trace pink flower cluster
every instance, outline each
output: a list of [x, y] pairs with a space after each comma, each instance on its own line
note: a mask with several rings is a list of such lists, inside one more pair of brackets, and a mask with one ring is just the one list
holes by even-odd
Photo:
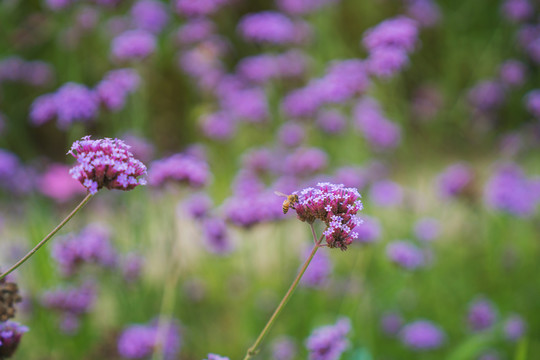
[[351, 230], [362, 222], [356, 215], [363, 207], [357, 189], [351, 188], [345, 188], [343, 184], [338, 185], [329, 183], [319, 183], [316, 188], [307, 188], [298, 193], [299, 200], [295, 207], [299, 219], [311, 224], [317, 219], [323, 221], [327, 226], [323, 234], [329, 247], [334, 248], [346, 249], [359, 234]]
[[119, 139], [114, 139], [107, 138], [96, 140], [91, 140], [89, 136], [85, 136], [80, 140], [75, 142], [68, 153], [74, 156], [77, 160], [78, 164], [70, 170], [70, 174], [84, 186], [90, 193], [94, 194], [100, 189], [104, 187], [108, 189], [131, 190], [137, 186], [146, 184], [145, 178], [137, 178], [146, 174], [146, 168], [144, 164], [133, 157], [132, 153], [128, 150], [129, 146]]

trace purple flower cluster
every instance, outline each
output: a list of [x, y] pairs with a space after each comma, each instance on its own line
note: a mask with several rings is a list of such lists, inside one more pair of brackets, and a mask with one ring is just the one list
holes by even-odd
[[389, 180], [381, 180], [372, 184], [370, 191], [369, 196], [372, 202], [378, 206], [384, 207], [388, 207], [399, 206], [403, 202], [404, 194], [402, 187], [397, 183], [393, 181]]
[[436, 25], [440, 20], [441, 16], [441, 12], [439, 6], [432, 0], [407, 0], [407, 15], [416, 21], [417, 21], [420, 26], [429, 27]]
[[362, 210], [363, 206], [360, 200], [360, 195], [356, 189], [352, 188], [346, 188], [342, 185], [338, 185], [329, 183], [319, 183], [316, 188], [309, 187], [294, 193], [299, 196], [299, 202], [294, 206], [299, 220], [312, 224], [317, 219], [325, 223], [327, 226], [323, 234], [329, 247], [345, 250], [357, 236], [357, 232], [351, 231], [362, 222], [356, 215], [358, 211]]
[[540, 90], [536, 89], [531, 91], [526, 94], [525, 99], [527, 109], [536, 119], [540, 119]]
[[324, 133], [331, 134], [338, 134], [342, 133], [345, 129], [347, 125], [347, 120], [345, 116], [341, 112], [337, 110], [322, 110], [317, 114], [316, 124]]
[[297, 50], [292, 50], [278, 55], [264, 54], [244, 58], [237, 64], [236, 73], [243, 78], [251, 82], [259, 84], [263, 84], [275, 79], [280, 79], [296, 77], [300, 77], [305, 73], [307, 65], [307, 57], [301, 52]]
[[82, 315], [89, 312], [94, 305], [97, 297], [94, 284], [90, 283], [85, 283], [79, 287], [60, 288], [45, 292], [41, 298], [42, 305], [46, 308], [60, 312], [62, 316], [60, 323], [61, 330], [67, 334], [75, 334], [79, 327], [79, 320]]
[[399, 314], [395, 312], [389, 312], [384, 314], [381, 318], [380, 325], [382, 330], [385, 334], [389, 336], [393, 336], [397, 335], [402, 327], [404, 322], [403, 317]]
[[[308, 287], [317, 288], [323, 287], [327, 284], [329, 276], [330, 276], [333, 270], [333, 265], [331, 259], [327, 253], [323, 252], [317, 252], [313, 258], [309, 266], [301, 279], [300, 283], [304, 286]], [[308, 251], [304, 251], [303, 259], [307, 258], [311, 250], [311, 249], [306, 250]]]
[[137, 186], [146, 184], [146, 179], [137, 178], [146, 174], [146, 167], [129, 152], [129, 146], [119, 139], [112, 139], [108, 138], [96, 140], [91, 140], [89, 136], [85, 136], [81, 140], [74, 142], [69, 153], [77, 160], [77, 164], [70, 170], [70, 174], [84, 186], [90, 193], [95, 194], [99, 190], [104, 187], [108, 189], [131, 190]]
[[409, 63], [408, 54], [415, 49], [418, 38], [418, 24], [413, 20], [404, 16], [399, 16], [394, 18], [386, 20], [365, 32], [362, 42], [369, 53], [367, 61], [370, 73], [380, 77], [387, 78], [392, 76]]
[[388, 244], [386, 248], [386, 253], [388, 258], [394, 263], [407, 270], [414, 270], [424, 266], [426, 262], [425, 253], [420, 249], [413, 244], [409, 242], [405, 241], [393, 241]]
[[58, 164], [51, 164], [43, 174], [39, 177], [37, 185], [39, 191], [44, 195], [60, 203], [66, 202], [70, 200], [75, 196], [84, 194], [86, 192], [84, 187], [69, 175], [69, 166]]
[[497, 316], [496, 310], [491, 302], [485, 299], [480, 299], [473, 301], [470, 306], [468, 312], [467, 318], [470, 328], [474, 331], [481, 331], [489, 329], [493, 326], [496, 320]]
[[427, 320], [418, 320], [404, 326], [400, 332], [400, 337], [403, 344], [411, 349], [419, 351], [424, 350], [429, 350], [438, 348], [442, 346], [445, 340], [445, 335], [442, 329], [433, 323]]
[[306, 341], [306, 346], [309, 352], [309, 360], [339, 360], [342, 354], [350, 345], [346, 337], [351, 329], [350, 319], [346, 318], [341, 318], [333, 325], [322, 326], [314, 330]]
[[436, 181], [439, 195], [444, 198], [450, 198], [458, 196], [466, 191], [467, 187], [471, 184], [473, 177], [472, 169], [466, 163], [457, 163], [449, 166], [438, 175]]
[[124, 280], [128, 283], [134, 283], [140, 278], [143, 268], [145, 262], [145, 258], [141, 255], [133, 252], [131, 252], [125, 255], [124, 255], [120, 262], [121, 270]]
[[95, 264], [105, 267], [114, 267], [117, 263], [117, 253], [110, 241], [110, 235], [108, 230], [98, 225], [89, 225], [78, 234], [72, 234], [61, 237], [53, 246], [51, 252], [61, 271], [65, 275], [71, 275], [75, 273], [79, 267], [86, 263]]
[[23, 335], [30, 330], [26, 327], [16, 322], [10, 321], [5, 322], [0, 322], [0, 358], [5, 359], [11, 357], [15, 353]]
[[178, 28], [176, 35], [176, 39], [179, 44], [184, 45], [189, 45], [198, 43], [208, 39], [215, 33], [215, 24], [211, 21], [207, 19], [203, 18], [195, 18], [189, 20], [184, 24]]
[[169, 15], [168, 10], [165, 4], [156, 0], [139, 0], [132, 6], [130, 13], [134, 23], [137, 28], [156, 34], [160, 33], [165, 28], [169, 21]]
[[286, 44], [295, 44], [305, 42], [306, 36], [310, 33], [309, 26], [305, 23], [297, 20], [296, 22], [281, 13], [272, 11], [266, 11], [258, 13], [254, 13], [246, 15], [241, 19], [238, 25], [238, 29], [243, 38], [249, 41], [257, 43]]
[[328, 161], [328, 155], [322, 150], [318, 148], [307, 148], [301, 147], [294, 150], [291, 154], [287, 155], [283, 161], [283, 172], [291, 174], [298, 177], [308, 177], [326, 168]]
[[173, 320], [167, 320], [163, 321], [153, 320], [150, 324], [138, 325], [132, 325], [123, 330], [118, 339], [117, 346], [118, 352], [123, 358], [130, 359], [143, 359], [147, 358], [160, 348], [164, 359], [169, 360], [175, 359], [180, 350], [182, 343], [181, 329], [177, 322]]
[[54, 72], [52, 68], [48, 63], [41, 61], [26, 61], [16, 56], [12, 56], [0, 60], [0, 84], [4, 82], [17, 82], [34, 86], [44, 86], [50, 84], [54, 79]]
[[517, 341], [523, 337], [526, 331], [526, 324], [523, 318], [519, 315], [513, 313], [504, 323], [504, 328], [503, 328], [506, 339], [513, 342]]
[[203, 187], [209, 183], [211, 174], [207, 162], [203, 159], [187, 154], [178, 153], [169, 157], [158, 160], [151, 163], [148, 175], [149, 185], [157, 187], [162, 186], [168, 182], [177, 182], [185, 184], [195, 188]]
[[277, 360], [292, 360], [296, 357], [297, 353], [297, 347], [295, 343], [291, 338], [283, 336], [276, 339], [272, 342], [271, 349], [272, 355], [272, 359]]
[[383, 149], [394, 148], [399, 144], [401, 136], [401, 130], [399, 126], [386, 118], [378, 102], [374, 99], [370, 97], [365, 97], [358, 102], [354, 108], [353, 112], [354, 124], [358, 130], [359, 129], [370, 145], [378, 149]]
[[225, 221], [219, 218], [215, 217], [207, 217], [202, 221], [203, 228], [204, 240], [204, 244], [207, 250], [214, 254], [225, 255], [230, 253], [233, 249], [233, 245], [229, 237]]
[[113, 39], [111, 46], [111, 53], [114, 58], [120, 61], [141, 60], [147, 57], [155, 51], [157, 45], [155, 36], [150, 32], [140, 29], [135, 30], [129, 30], [119, 35]]
[[523, 22], [529, 19], [534, 13], [534, 8], [529, 0], [505, 0], [501, 8], [501, 12], [506, 18], [512, 22], [518, 23]]
[[505, 99], [506, 95], [504, 86], [499, 81], [493, 80], [482, 80], [468, 91], [468, 99], [473, 108], [483, 113], [489, 113], [496, 110], [501, 106]]
[[416, 222], [414, 227], [414, 231], [416, 238], [420, 240], [425, 242], [429, 242], [434, 240], [438, 238], [440, 234], [440, 230], [441, 226], [439, 220], [432, 218], [422, 218]]
[[520, 167], [514, 164], [502, 164], [487, 182], [484, 189], [484, 196], [486, 204], [493, 209], [506, 212], [516, 216], [527, 217], [535, 213], [540, 201], [540, 180], [527, 178]]
[[[247, 188], [243, 190], [234, 192], [233, 196], [228, 198], [224, 204], [224, 209], [225, 215], [228, 221], [235, 225], [248, 228], [262, 222], [275, 221], [283, 218], [282, 207], [283, 198], [276, 196], [273, 191], [264, 189], [260, 191], [252, 188]], [[245, 184], [251, 187], [252, 184]]]
[[28, 167], [22, 164], [16, 155], [6, 150], [0, 149], [0, 188], [12, 194], [19, 195], [26, 194], [33, 190], [35, 185], [35, 175], [30, 167]]
[[137, 72], [131, 69], [123, 69], [113, 70], [106, 74], [102, 81], [97, 85], [95, 90], [102, 105], [110, 111], [117, 111], [123, 108], [128, 94], [132, 93], [138, 89], [140, 82], [140, 78]]
[[186, 210], [187, 214], [192, 218], [196, 220], [202, 219], [208, 216], [211, 209], [213, 205], [211, 198], [207, 195], [203, 193], [197, 193], [192, 195], [182, 203], [182, 208]]
[[511, 59], [502, 63], [499, 70], [499, 76], [504, 85], [510, 87], [519, 87], [525, 82], [527, 73], [526, 68], [524, 63], [518, 60]]

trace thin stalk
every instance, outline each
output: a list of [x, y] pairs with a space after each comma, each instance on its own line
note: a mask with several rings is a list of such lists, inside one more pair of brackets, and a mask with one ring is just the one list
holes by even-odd
[[293, 293], [311, 261], [319, 248], [321, 246], [321, 242], [323, 238], [322, 234], [319, 239], [317, 239], [313, 225], [310, 225], [314, 238], [315, 244], [308, 258], [304, 263], [300, 271], [295, 279], [289, 288], [287, 292], [259, 335], [255, 342], [248, 350], [243, 360], [248, 360], [258, 353], [258, 348], [263, 339], [268, 332], [280, 313], [281, 312]]
[[7, 271], [0, 275], [0, 281], [15, 270], [25, 262], [35, 253], [43, 246], [47, 243], [47, 241], [55, 235], [75, 214], [89, 201], [93, 194], [88, 193], [84, 199], [80, 202], [66, 218], [55, 227], [52, 231], [21, 259], [9, 269]]

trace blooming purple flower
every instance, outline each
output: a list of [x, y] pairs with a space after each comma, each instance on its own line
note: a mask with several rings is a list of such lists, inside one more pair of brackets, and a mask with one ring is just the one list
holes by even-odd
[[117, 253], [110, 241], [110, 235], [108, 230], [98, 225], [87, 226], [77, 235], [72, 234], [61, 237], [53, 246], [51, 252], [62, 273], [66, 275], [72, 275], [79, 267], [85, 263], [97, 264], [104, 267], [114, 267], [117, 262]]
[[287, 44], [296, 42], [298, 29], [296, 24], [286, 16], [278, 12], [270, 11], [259, 12], [246, 15], [241, 19], [238, 25], [238, 30], [245, 39], [253, 42], [262, 43]]
[[372, 50], [367, 61], [369, 73], [382, 78], [389, 78], [393, 76], [409, 64], [409, 58], [407, 54], [403, 49], [396, 47], [379, 47]]
[[356, 233], [357, 235], [356, 241], [362, 243], [371, 243], [376, 242], [380, 239], [382, 230], [379, 220], [375, 218], [367, 216], [362, 216], [361, 218], [363, 222], [359, 225], [355, 227], [352, 231]]
[[[283, 199], [275, 195], [273, 191], [268, 190], [258, 191], [251, 190], [239, 192], [227, 199], [224, 205], [224, 209], [227, 220], [236, 225], [248, 228], [262, 222], [275, 221], [283, 218], [282, 207]], [[250, 212], [245, 210], [250, 208]]]
[[439, 348], [445, 342], [445, 335], [442, 329], [433, 323], [427, 320], [418, 320], [404, 326], [400, 333], [401, 340], [404, 345], [414, 350], [427, 350]]
[[346, 188], [342, 185], [326, 183], [319, 183], [316, 188], [309, 187], [294, 193], [299, 196], [298, 203], [294, 206], [299, 220], [312, 224], [317, 218], [325, 223], [327, 227], [323, 233], [330, 248], [339, 248], [345, 251], [358, 234], [352, 231], [361, 221], [356, 215], [358, 211], [362, 210], [363, 206], [360, 200], [360, 195], [356, 189], [352, 188]]
[[132, 60], [137, 60], [144, 59], [155, 51], [156, 47], [156, 40], [154, 35], [144, 30], [129, 30], [114, 38], [112, 42], [111, 49], [112, 56], [116, 59], [121, 61]]
[[501, 13], [509, 20], [516, 23], [523, 22], [529, 19], [534, 13], [534, 9], [531, 3], [527, 0], [505, 0], [501, 8]]
[[510, 341], [516, 341], [523, 337], [523, 336], [526, 331], [526, 324], [523, 318], [519, 315], [513, 313], [504, 323], [504, 333], [506, 338]]
[[204, 219], [203, 224], [204, 244], [207, 250], [214, 254], [225, 255], [229, 253], [233, 250], [233, 245], [231, 241], [227, 232], [227, 227], [224, 221], [218, 218], [211, 217]]
[[436, 239], [440, 234], [440, 223], [437, 219], [429, 218], [422, 218], [416, 222], [414, 227], [414, 231], [416, 238], [422, 241], [428, 242]]
[[29, 331], [28, 327], [22, 325], [16, 322], [12, 321], [7, 321], [3, 322], [0, 322], [0, 358], [9, 358], [15, 353], [23, 335], [25, 333]]
[[525, 98], [527, 108], [530, 113], [538, 119], [540, 119], [540, 90], [533, 90], [528, 93], [527, 94]]
[[384, 115], [380, 106], [376, 100], [369, 97], [367, 97], [360, 100], [356, 105], [353, 111], [354, 125], [358, 128], [369, 143], [374, 147], [383, 149], [388, 148], [394, 148], [399, 144], [401, 136], [401, 130], [399, 126], [387, 119]]
[[403, 325], [403, 317], [399, 314], [395, 312], [387, 312], [381, 317], [380, 324], [382, 330], [386, 335], [390, 336], [394, 336], [398, 334]]
[[504, 164], [499, 167], [486, 184], [484, 190], [484, 196], [486, 204], [495, 210], [504, 211], [517, 216], [525, 217], [530, 216], [535, 212], [540, 199], [540, 195], [535, 181], [527, 178], [520, 167], [514, 164]]
[[231, 360], [227, 357], [224, 357], [216, 354], [210, 353], [207, 355], [207, 359], [204, 360]]
[[164, 3], [154, 0], [138, 0], [131, 9], [131, 16], [135, 25], [139, 28], [156, 34], [161, 32], [168, 23], [169, 21], [169, 16], [167, 8]]
[[502, 63], [499, 71], [500, 73], [500, 78], [503, 83], [508, 86], [516, 87], [521, 86], [525, 82], [526, 70], [525, 64], [518, 60], [508, 60]]
[[307, 86], [307, 87], [294, 90], [286, 95], [283, 100], [281, 106], [285, 115], [292, 118], [303, 117], [310, 117], [314, 116], [319, 108], [325, 103], [319, 87], [311, 86]]
[[[317, 252], [313, 258], [309, 266], [306, 270], [303, 276], [300, 281], [301, 285], [308, 287], [317, 288], [323, 287], [328, 281], [328, 279], [331, 274], [333, 270], [333, 265], [331, 260], [327, 253], [323, 252]], [[307, 251], [304, 251], [302, 258], [304, 259], [308, 257], [308, 256], [312, 249], [307, 249]]]
[[131, 190], [137, 186], [146, 184], [146, 179], [136, 179], [146, 174], [146, 167], [129, 152], [129, 146], [119, 139], [114, 139], [107, 138], [96, 140], [91, 140], [89, 136], [85, 136], [81, 140], [74, 142], [71, 149], [68, 153], [76, 159], [78, 164], [70, 170], [70, 174], [84, 186], [90, 193], [94, 194], [99, 190], [104, 187], [108, 189]]
[[306, 346], [309, 352], [309, 360], [338, 360], [344, 351], [348, 348], [350, 344], [346, 337], [351, 329], [350, 319], [346, 318], [341, 318], [333, 325], [328, 325], [315, 329], [306, 341]]
[[470, 328], [474, 331], [482, 331], [491, 328], [494, 324], [497, 316], [496, 311], [492, 303], [485, 299], [478, 299], [472, 303], [469, 307], [467, 318]]
[[188, 17], [198, 17], [211, 15], [221, 8], [224, 5], [229, 1], [227, 0], [176, 0], [175, 4], [176, 10], [179, 14]]
[[179, 44], [185, 45], [189, 45], [197, 43], [206, 40], [215, 33], [215, 24], [211, 21], [207, 19], [203, 18], [195, 18], [189, 20], [183, 25], [179, 28], [176, 34], [176, 38]]
[[414, 270], [421, 267], [425, 265], [426, 261], [425, 257], [424, 252], [413, 244], [406, 241], [394, 241], [389, 243], [386, 247], [386, 253], [388, 258], [394, 263], [400, 266], [405, 269], [410, 270]]
[[394, 47], [409, 52], [413, 50], [418, 39], [418, 32], [417, 23], [413, 20], [403, 16], [399, 16], [394, 18], [385, 20], [376, 26], [370, 29], [365, 32], [362, 41], [366, 49], [370, 52], [377, 48], [384, 47]]
[[340, 112], [336, 110], [323, 110], [318, 113], [317, 117], [316, 124], [323, 132], [330, 134], [338, 134], [342, 133], [345, 129], [347, 125], [347, 121], [345, 116]]
[[163, 159], [154, 161], [151, 165], [148, 175], [149, 183], [152, 186], [161, 186], [170, 181], [184, 183], [192, 187], [198, 188], [207, 185], [210, 179], [210, 174], [208, 166], [205, 160], [186, 154], [179, 153]]
[[404, 196], [403, 190], [401, 186], [397, 183], [389, 180], [382, 180], [376, 182], [372, 184], [369, 195], [371, 201], [378, 206], [387, 207], [398, 206], [402, 203]]
[[132, 359], [144, 359], [154, 353], [160, 347], [164, 359], [169, 360], [175, 359], [181, 347], [182, 339], [180, 326], [173, 320], [166, 320], [162, 321], [154, 320], [150, 324], [140, 325], [132, 325], [124, 329], [118, 340], [117, 346], [118, 352], [123, 358]]
[[274, 360], [292, 360], [296, 357], [297, 353], [297, 347], [294, 341], [290, 338], [283, 336], [278, 338], [273, 341], [271, 346], [272, 358]]
[[74, 83], [67, 83], [57, 90], [54, 96], [58, 126], [63, 129], [66, 129], [69, 125], [75, 121], [86, 121], [94, 119], [98, 115], [99, 106], [97, 97], [95, 93], [82, 85]]
[[420, 26], [429, 27], [436, 25], [440, 20], [441, 14], [439, 6], [432, 0], [407, 0], [407, 15], [413, 19], [417, 21]]
[[473, 173], [471, 168], [466, 163], [457, 163], [449, 166], [442, 171], [437, 177], [436, 181], [439, 195], [444, 198], [449, 198], [457, 196], [461, 194], [471, 182], [473, 178]]
[[468, 99], [470, 103], [474, 108], [484, 112], [495, 110], [502, 104], [505, 99], [505, 89], [499, 81], [486, 80], [478, 83], [468, 91]]
[[212, 113], [204, 116], [200, 119], [201, 127], [204, 134], [209, 138], [215, 140], [229, 140], [235, 135], [237, 126], [237, 122], [235, 118], [229, 113], [225, 111], [220, 111], [218, 112]]
[[59, 288], [55, 290], [50, 290], [44, 293], [41, 299], [42, 305], [46, 308], [58, 311], [65, 314], [81, 315], [90, 311], [94, 304], [96, 299], [96, 291], [95, 286], [91, 283], [85, 283], [79, 287]]

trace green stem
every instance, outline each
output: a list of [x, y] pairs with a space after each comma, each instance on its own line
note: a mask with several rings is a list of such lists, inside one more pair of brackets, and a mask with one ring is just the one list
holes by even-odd
[[47, 241], [55, 235], [75, 214], [89, 201], [93, 194], [89, 193], [86, 196], [68, 216], [59, 224], [42, 240], [29, 252], [8, 270], [0, 275], [0, 281], [15, 270], [25, 262], [35, 253], [43, 246], [45, 245]]
[[299, 273], [289, 288], [287, 292], [263, 329], [259, 335], [255, 342], [248, 350], [243, 360], [248, 360], [258, 353], [258, 348], [263, 339], [268, 332], [280, 313], [281, 312], [293, 293], [311, 261], [313, 258], [316, 252], [321, 246], [321, 242], [323, 238], [323, 235], [317, 240], [315, 232], [312, 223], [311, 226], [311, 230], [314, 237], [315, 244], [308, 258], [303, 265]]

